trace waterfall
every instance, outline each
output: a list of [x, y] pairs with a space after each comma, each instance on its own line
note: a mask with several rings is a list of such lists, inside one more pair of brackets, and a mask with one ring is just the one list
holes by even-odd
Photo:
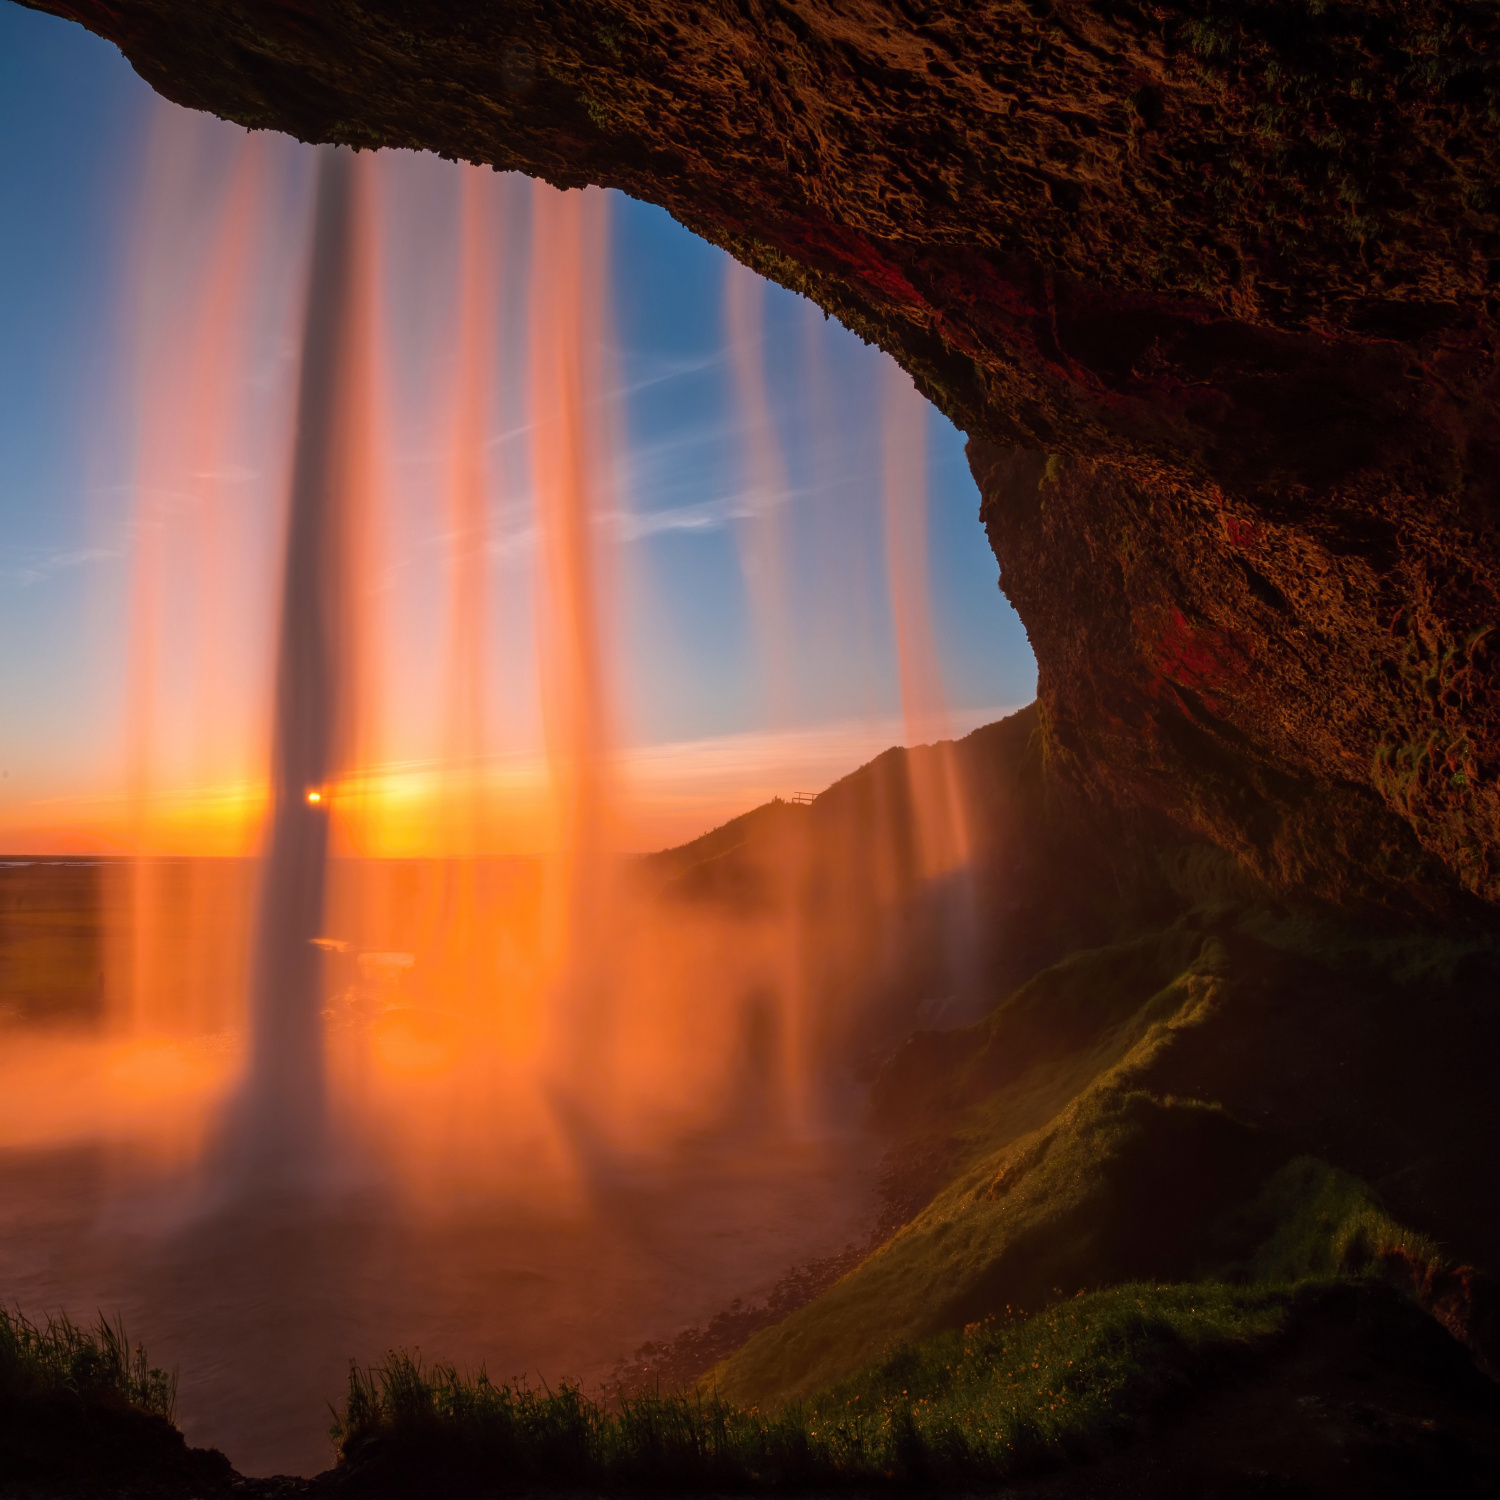
[[296, 1179], [316, 1167], [326, 1126], [323, 1032], [322, 937], [330, 834], [340, 775], [349, 764], [357, 667], [353, 566], [363, 482], [370, 482], [367, 442], [371, 417], [371, 278], [367, 245], [362, 244], [364, 174], [355, 153], [339, 147], [319, 151], [311, 258], [303, 332], [275, 667], [269, 823], [251, 957], [249, 1055], [238, 1115], [243, 1153], [253, 1173]]

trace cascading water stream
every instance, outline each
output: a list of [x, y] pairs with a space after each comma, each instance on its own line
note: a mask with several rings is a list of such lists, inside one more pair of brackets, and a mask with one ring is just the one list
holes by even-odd
[[[295, 411], [288, 415], [291, 484], [280, 575], [267, 803], [245, 998], [244, 1060], [231, 1114], [234, 1152], [252, 1177], [285, 1181], [314, 1170], [332, 1126], [401, 1162], [402, 1176], [430, 1183], [433, 1161], [464, 1176], [573, 1182], [571, 1133], [633, 1149], [719, 1117], [724, 1091], [756, 1094], [758, 1118], [811, 1128], [828, 1067], [856, 1013], [832, 1002], [899, 960], [900, 924], [885, 920], [925, 884], [952, 891], [971, 850], [957, 762], [942, 743], [911, 753], [898, 780], [875, 777], [869, 806], [836, 824], [785, 821], [757, 898], [726, 910], [653, 897], [620, 859], [619, 817], [630, 806], [615, 736], [623, 622], [616, 587], [629, 504], [616, 485], [605, 194], [532, 187], [504, 196], [476, 169], [453, 176], [447, 349], [429, 416], [440, 621], [431, 708], [440, 746], [428, 821], [437, 857], [403, 865], [364, 857], [391, 803], [388, 774], [357, 726], [394, 687], [373, 643], [399, 574], [374, 570], [368, 534], [390, 499], [375, 412], [395, 413], [375, 351], [382, 296], [375, 251], [393, 232], [370, 208], [378, 158], [318, 154]], [[899, 371], [881, 377], [880, 509], [868, 505], [869, 479], [848, 487], [847, 513], [814, 515], [815, 576], [796, 546], [800, 512], [846, 468], [823, 443], [834, 409], [818, 321], [802, 324], [813, 446], [791, 485], [782, 394], [769, 380], [764, 287], [749, 271], [726, 263], [721, 306], [741, 482], [725, 528], [737, 551], [756, 666], [749, 696], [772, 725], [797, 712], [810, 684], [808, 654], [791, 648], [810, 578], [820, 629], [889, 616], [908, 744], [945, 739], [948, 723], [927, 588], [925, 406]], [[289, 199], [247, 146], [187, 284], [205, 315], [173, 317], [148, 381], [150, 496], [189, 480], [205, 500], [215, 495], [234, 380], [229, 370], [254, 275], [245, 230], [256, 197]], [[534, 653], [546, 771], [531, 796], [551, 810], [543, 857], [497, 865], [488, 841], [518, 805], [500, 799], [493, 748], [505, 678], [528, 645]], [[137, 867], [135, 995], [162, 1005], [164, 956], [180, 946], [180, 897], [158, 894], [158, 871]], [[494, 514], [522, 508], [529, 490], [531, 639], [494, 640], [495, 602], [511, 610], [518, 533], [493, 532]], [[185, 862], [172, 878], [216, 892], [190, 934], [222, 975], [234, 949], [220, 938], [237, 875]], [[193, 971], [171, 1008], [234, 1033], [237, 987]], [[525, 486], [493, 433], [507, 368], [527, 460]], [[170, 555], [143, 529], [139, 597], [154, 610]], [[168, 420], [185, 380], [197, 393], [195, 433], [179, 454]], [[198, 590], [199, 661], [212, 660], [222, 609]], [[526, 319], [502, 313], [497, 270], [524, 277]], [[529, 251], [497, 213], [502, 199], [529, 211]], [[884, 524], [846, 547], [843, 536], [871, 509]], [[138, 722], [150, 725], [157, 691], [144, 671]], [[494, 505], [502, 474], [516, 495]]]
[[793, 644], [789, 634], [789, 607], [783, 514], [789, 495], [783, 448], [771, 412], [765, 364], [765, 282], [747, 267], [733, 260], [726, 262], [724, 288], [725, 335], [737, 405], [742, 417], [745, 485], [735, 535], [759, 656], [761, 698], [769, 721], [777, 726], [790, 720], [792, 701]]
[[[202, 913], [191, 913], [167, 939], [167, 907], [184, 899], [181, 889], [170, 889], [152, 819], [159, 746], [169, 600], [183, 580], [174, 577], [172, 544], [188, 531], [194, 609], [192, 722], [177, 731], [193, 739], [198, 771], [220, 758], [216, 741], [229, 717], [222, 655], [225, 576], [224, 494], [218, 471], [234, 419], [235, 382], [245, 362], [251, 274], [265, 202], [266, 153], [253, 138], [240, 145], [231, 163], [222, 206], [210, 227], [204, 274], [187, 287], [165, 270], [170, 261], [159, 244], [142, 244], [141, 259], [167, 263], [145, 280], [151, 291], [142, 321], [166, 325], [144, 343], [138, 384], [148, 397], [143, 410], [135, 478], [135, 546], [128, 639], [127, 782], [135, 859], [130, 871], [132, 919], [126, 941], [130, 960], [122, 1018], [134, 1034], [177, 1034], [212, 1021], [202, 1004], [213, 988], [214, 955], [204, 947]], [[176, 182], [205, 170], [200, 136], [181, 132], [163, 112], [153, 124], [158, 137], [146, 230], [160, 238], [182, 229], [166, 206]], [[198, 907], [213, 899], [195, 874], [187, 879], [187, 899]], [[190, 496], [183, 493], [182, 475], [193, 476]]]
[[478, 167], [464, 167], [460, 175], [459, 261], [454, 322], [456, 351], [447, 460], [449, 604], [445, 706], [448, 763], [452, 766], [453, 789], [443, 797], [453, 824], [448, 846], [469, 859], [487, 847], [481, 764], [487, 741], [489, 653], [487, 649], [490, 546], [487, 437], [493, 391], [494, 285], [500, 274], [486, 191], [486, 174]]
[[362, 198], [364, 171], [353, 151], [324, 147], [319, 152], [276, 655], [269, 824], [252, 952], [248, 1064], [234, 1125], [238, 1153], [253, 1177], [288, 1183], [306, 1180], [317, 1170], [327, 1126], [323, 1023], [322, 937], [332, 808], [340, 776], [350, 765], [356, 679], [354, 578], [358, 508], [372, 501], [367, 458], [371, 416], [371, 301]]
[[883, 504], [889, 585], [907, 745], [932, 747], [929, 753], [911, 756], [910, 777], [920, 866], [925, 877], [935, 877], [967, 864], [971, 850], [962, 793], [953, 757], [939, 655], [933, 630], [928, 578], [926, 463], [927, 406], [904, 371], [891, 363], [883, 373]]
[[454, 375], [450, 403], [446, 484], [448, 511], [448, 614], [443, 712], [446, 719], [444, 785], [445, 844], [453, 854], [440, 895], [444, 982], [469, 1011], [481, 1002], [486, 966], [476, 863], [489, 847], [490, 798], [482, 776], [489, 716], [491, 655], [487, 648], [490, 594], [489, 466], [487, 437], [495, 380], [493, 352], [498, 261], [485, 172], [475, 166], [461, 169]]
[[929, 594], [927, 475], [927, 405], [905, 372], [892, 363], [883, 370], [883, 508], [888, 576], [908, 755], [906, 765], [916, 863], [921, 879], [930, 884], [950, 980], [970, 1008], [976, 1001], [977, 912], [972, 876], [973, 835], [962, 776], [951, 732]]
[[613, 1090], [611, 985], [607, 958], [615, 912], [609, 830], [614, 788], [601, 616], [604, 594], [597, 520], [607, 473], [607, 417], [601, 398], [607, 210], [604, 194], [596, 190], [565, 193], [537, 184], [533, 195], [532, 294], [528, 347], [532, 469], [541, 563], [541, 613], [537, 624], [543, 670], [543, 707], [559, 834], [558, 872], [553, 907], [552, 1067], [568, 1112], [606, 1108]]

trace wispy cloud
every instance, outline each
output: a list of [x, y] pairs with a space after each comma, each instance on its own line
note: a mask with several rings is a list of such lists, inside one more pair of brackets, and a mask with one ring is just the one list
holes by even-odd
[[[724, 364], [726, 356], [721, 352], [708, 356], [674, 360], [645, 356], [620, 355], [620, 366], [627, 369], [626, 378], [609, 393], [607, 401], [622, 401], [654, 387], [702, 374]], [[450, 454], [442, 445], [424, 444], [395, 453], [394, 462], [404, 466], [419, 466], [437, 465], [448, 461]], [[534, 425], [527, 420], [487, 435], [482, 445], [487, 451], [502, 448], [526, 438]], [[715, 441], [720, 432], [702, 432], [683, 439], [680, 446], [692, 446], [700, 442]]]
[[626, 379], [618, 389], [618, 396], [628, 397], [650, 388], [676, 380], [698, 375], [724, 366], [727, 361], [727, 351], [718, 350], [711, 354], [697, 357], [674, 359], [638, 354], [619, 353], [617, 357], [620, 368], [627, 371]]
[[60, 573], [117, 557], [119, 553], [103, 547], [89, 547], [48, 553], [36, 549], [19, 549], [0, 564], [0, 577], [19, 587], [30, 587]]

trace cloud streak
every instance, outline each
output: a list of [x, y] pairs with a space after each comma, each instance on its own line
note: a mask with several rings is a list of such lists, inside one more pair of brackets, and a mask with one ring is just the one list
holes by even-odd
[[60, 573], [112, 559], [120, 555], [116, 551], [102, 547], [89, 547], [42, 554], [27, 548], [0, 566], [0, 576], [21, 588], [29, 588]]

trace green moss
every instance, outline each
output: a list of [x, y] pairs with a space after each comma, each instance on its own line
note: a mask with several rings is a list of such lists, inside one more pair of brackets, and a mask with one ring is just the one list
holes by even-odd
[[590, 123], [602, 133], [609, 133], [616, 127], [613, 113], [607, 105], [590, 93], [581, 92], [579, 97]]

